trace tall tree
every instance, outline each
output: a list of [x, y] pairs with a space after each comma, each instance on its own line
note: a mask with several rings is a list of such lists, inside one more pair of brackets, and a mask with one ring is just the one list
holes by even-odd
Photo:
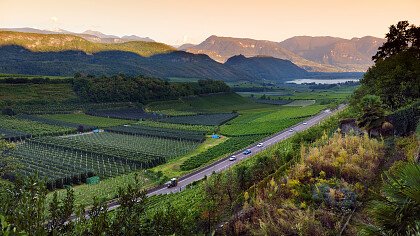
[[379, 48], [377, 53], [372, 58], [375, 62], [381, 59], [386, 58], [401, 52], [411, 47], [419, 47], [420, 41], [420, 27], [416, 27], [415, 25], [409, 25], [408, 21], [401, 21], [396, 24], [389, 27], [389, 31], [386, 35], [387, 41]]

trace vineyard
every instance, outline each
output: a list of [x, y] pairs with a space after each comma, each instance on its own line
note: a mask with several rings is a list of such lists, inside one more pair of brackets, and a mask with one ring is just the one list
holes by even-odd
[[11, 141], [22, 140], [31, 137], [31, 134], [26, 133], [14, 130], [11, 130], [0, 128], [0, 138], [2, 138]]
[[84, 124], [73, 123], [57, 120], [50, 119], [43, 117], [36, 116], [24, 114], [20, 115], [18, 115], [19, 118], [29, 120], [46, 124], [60, 126], [72, 128], [76, 130], [83, 131], [83, 132], [90, 131], [96, 128], [95, 127], [95, 126], [84, 125]]
[[[65, 134], [70, 133], [75, 131], [75, 129], [67, 127], [63, 127], [55, 125], [46, 124], [34, 121], [7, 116], [0, 116], [0, 127], [6, 134], [6, 131], [10, 139], [17, 139], [23, 137], [27, 137], [27, 134], [34, 136], [48, 135]], [[11, 136], [14, 131], [18, 136]], [[22, 133], [26, 133], [23, 136]]]
[[238, 116], [238, 114], [236, 113], [217, 113], [215, 114], [202, 114], [196, 115], [182, 116], [178, 116], [170, 117], [159, 119], [160, 122], [163, 122], [179, 124], [202, 125], [216, 126], [218, 126]]
[[198, 142], [204, 141], [204, 132], [196, 131], [187, 131], [170, 129], [162, 128], [155, 128], [146, 126], [138, 125], [126, 125], [124, 126], [120, 126], [107, 128], [105, 131], [109, 132], [125, 134], [138, 135], [157, 137], [179, 140], [188, 140]]
[[39, 115], [40, 114], [68, 114], [79, 111], [85, 111], [97, 109], [115, 109], [131, 107], [136, 106], [136, 104], [126, 102], [116, 103], [83, 103], [75, 101], [69, 102], [60, 102], [52, 101], [50, 102], [39, 102], [35, 103], [31, 102], [27, 102], [19, 103], [12, 107], [14, 111], [18, 113]]
[[70, 123], [78, 123], [90, 126], [102, 128], [123, 125], [129, 123], [131, 122], [127, 120], [101, 117], [86, 115], [87, 114], [50, 114], [48, 115], [42, 115], [43, 118], [54, 120], [62, 121]]
[[59, 146], [47, 145], [37, 142], [27, 141], [16, 149], [12, 151], [11, 155], [17, 159], [21, 164], [16, 173], [23, 175], [32, 175], [36, 173], [48, 183], [49, 188], [61, 188], [65, 185], [75, 184], [79, 184], [87, 180], [85, 179], [94, 175], [98, 175], [102, 178], [112, 177], [135, 170], [138, 166], [123, 160], [106, 155], [102, 155], [91, 152], [85, 152], [73, 149], [66, 149]]
[[149, 113], [145, 112], [142, 108], [125, 108], [121, 109], [99, 110], [91, 110], [85, 113], [94, 116], [106, 117], [113, 118], [121, 119], [134, 120], [148, 119], [152, 119], [154, 120], [162, 117], [162, 115], [161, 114], [153, 113]]

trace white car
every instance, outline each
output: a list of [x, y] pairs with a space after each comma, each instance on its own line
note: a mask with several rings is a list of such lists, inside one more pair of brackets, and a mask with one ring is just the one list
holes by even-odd
[[294, 132], [294, 130], [292, 129], [290, 129], [289, 132]]
[[307, 125], [307, 122], [303, 122], [303, 125]]
[[257, 146], [258, 147], [260, 148], [263, 147], [263, 143], [258, 143]]
[[234, 156], [229, 157], [229, 161], [235, 161], [237, 159], [236, 156], [232, 155]]

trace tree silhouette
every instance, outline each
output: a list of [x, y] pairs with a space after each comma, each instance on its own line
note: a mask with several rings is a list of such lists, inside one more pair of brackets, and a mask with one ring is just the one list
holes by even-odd
[[377, 53], [372, 58], [375, 62], [381, 59], [384, 59], [392, 55], [394, 55], [407, 49], [410, 47], [420, 47], [420, 27], [416, 27], [414, 24], [410, 26], [408, 21], [401, 21], [396, 24], [389, 27], [389, 31], [386, 35], [387, 41], [379, 48]]

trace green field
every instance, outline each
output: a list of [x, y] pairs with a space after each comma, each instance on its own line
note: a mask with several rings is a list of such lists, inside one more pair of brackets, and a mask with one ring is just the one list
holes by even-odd
[[223, 113], [241, 110], [260, 108], [268, 107], [269, 109], [270, 105], [260, 104], [234, 93], [229, 93], [225, 94], [219, 94], [213, 95], [184, 98], [177, 100], [158, 102], [153, 102], [147, 105], [146, 109], [150, 111], [158, 112], [166, 114], [174, 111], [178, 112], [197, 113]]
[[0, 128], [11, 130], [14, 130], [27, 133], [36, 136], [45, 135], [60, 134], [69, 133], [75, 131], [75, 129], [71, 128], [53, 125], [50, 125], [38, 122], [28, 120], [24, 119], [20, 119], [15, 117], [7, 116], [0, 115]]
[[87, 115], [85, 114], [51, 114], [49, 115], [42, 115], [42, 117], [48, 118], [50, 119], [63, 121], [67, 122], [84, 124], [85, 125], [96, 126], [100, 128], [110, 127], [111, 126], [116, 126], [126, 124], [133, 123], [134, 121], [118, 119], [101, 117]]
[[72, 89], [70, 84], [0, 84], [0, 101], [24, 102], [29, 101], [37, 100], [48, 101], [52, 102], [63, 101], [77, 98], [74, 92]]
[[281, 107], [275, 110], [269, 109], [257, 109], [245, 111], [241, 111], [239, 117], [220, 127], [221, 134], [229, 136], [238, 136], [247, 135], [264, 134], [268, 135], [282, 130], [305, 119], [306, 117], [314, 115], [326, 107], [322, 105], [311, 105], [313, 106], [301, 107]]

